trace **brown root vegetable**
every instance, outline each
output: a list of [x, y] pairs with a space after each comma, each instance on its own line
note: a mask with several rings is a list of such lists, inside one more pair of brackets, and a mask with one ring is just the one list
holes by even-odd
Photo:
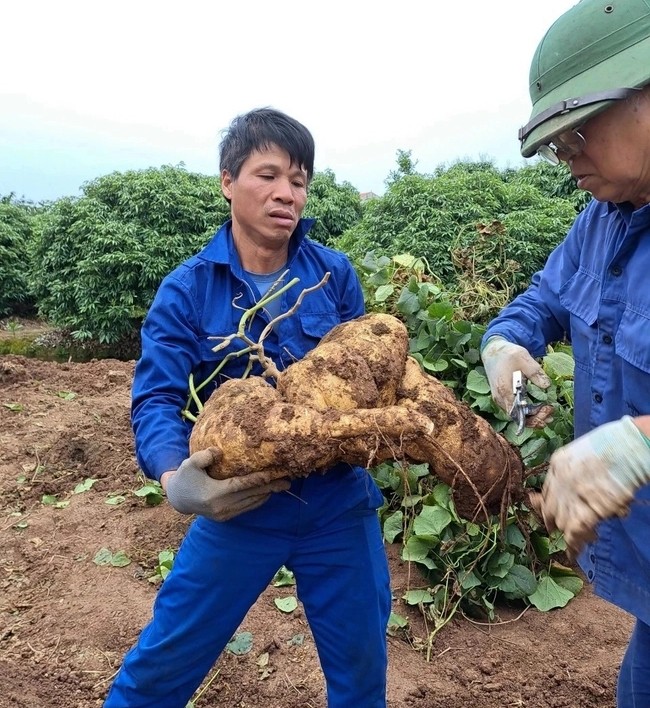
[[337, 326], [328, 333], [314, 350], [282, 372], [278, 378], [277, 388], [288, 402], [310, 405], [321, 410], [332, 408], [343, 410], [380, 407], [393, 404], [403, 375], [408, 348], [408, 335], [404, 324], [393, 316], [379, 313], [364, 316]]
[[341, 461], [366, 467], [390, 458], [401, 459], [407, 446], [415, 444], [416, 440], [432, 431], [433, 424], [424, 416], [396, 406], [361, 409], [349, 412], [332, 409], [321, 411], [306, 406], [288, 403], [282, 399], [281, 394], [261, 377], [252, 377], [242, 380], [230, 380], [218, 388], [208, 400], [193, 429], [190, 442], [192, 452], [209, 447], [218, 449], [218, 459], [208, 471], [211, 476], [221, 479], [261, 472], [266, 473], [269, 481], [279, 478], [305, 476], [312, 472], [324, 471]]
[[523, 465], [518, 452], [438, 380], [423, 372], [417, 361], [408, 355], [408, 336], [404, 324], [390, 315], [370, 314], [335, 327], [318, 346], [279, 375], [276, 389], [261, 377], [228, 381], [215, 390], [198, 417], [190, 439], [190, 452], [210, 447], [220, 450], [219, 459], [208, 472], [217, 479], [266, 471], [269, 479], [304, 476], [326, 470], [339, 461], [368, 467], [388, 459], [428, 462], [432, 472], [452, 488], [456, 506], [463, 517], [472, 518], [481, 513], [497, 513], [523, 496]]
[[451, 390], [435, 378], [426, 374], [415, 359], [408, 357], [399, 395], [398, 406], [423, 414], [433, 423], [435, 434], [420, 439], [414, 447], [407, 448], [407, 456], [421, 462], [428, 462], [432, 472], [452, 488], [456, 506], [463, 516], [472, 518], [484, 507], [493, 511], [523, 498], [523, 464], [518, 451], [493, 429], [485, 419], [477, 415], [465, 404], [457, 399]]

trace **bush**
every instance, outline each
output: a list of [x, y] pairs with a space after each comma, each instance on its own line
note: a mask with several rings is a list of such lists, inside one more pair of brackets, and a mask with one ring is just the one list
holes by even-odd
[[362, 207], [358, 191], [348, 181], [337, 185], [335, 175], [330, 169], [315, 174], [310, 186], [308, 199], [304, 212], [305, 217], [317, 218], [317, 222], [309, 233], [310, 237], [325, 245], [331, 245], [333, 240], [360, 221], [362, 214]]
[[397, 253], [409, 253], [426, 261], [430, 272], [451, 289], [484, 280], [492, 284], [487, 290], [497, 287], [492, 276], [498, 270], [500, 278], [498, 288], [511, 297], [525, 286], [533, 273], [541, 267], [550, 252], [566, 234], [576, 214], [572, 202], [547, 196], [533, 185], [510, 179], [489, 163], [458, 163], [448, 168], [441, 168], [432, 175], [399, 172], [389, 186], [385, 196], [368, 203], [362, 221], [338, 238], [336, 245], [358, 261], [369, 251], [388, 256]]
[[64, 198], [55, 203], [45, 219], [42, 232], [36, 246], [33, 286], [38, 302], [39, 314], [61, 329], [69, 331], [78, 340], [108, 344], [133, 339], [163, 277], [178, 264], [201, 248], [229, 214], [229, 207], [221, 193], [219, 181], [215, 178], [187, 172], [183, 167], [164, 166], [160, 168], [109, 174], [84, 185], [80, 199]]
[[0, 198], [0, 316], [11, 314], [24, 314], [30, 311], [33, 306], [33, 300], [29, 284], [29, 268], [31, 260], [36, 219], [36, 208], [26, 203], [14, 200], [13, 195]]

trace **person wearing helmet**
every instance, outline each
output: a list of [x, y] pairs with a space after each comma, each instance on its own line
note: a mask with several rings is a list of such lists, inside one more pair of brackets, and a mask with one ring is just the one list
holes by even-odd
[[[512, 374], [518, 371], [542, 388], [551, 384], [536, 358], [544, 356], [547, 344], [567, 338], [572, 345], [575, 362], [575, 440], [552, 454], [542, 493], [531, 498], [549, 530], [560, 529], [598, 595], [631, 613], [637, 619], [619, 674], [617, 693], [618, 708], [650, 707], [650, 290], [646, 280], [650, 270], [650, 0], [581, 0], [548, 28], [533, 57], [530, 72], [531, 117], [518, 133], [524, 157], [537, 155], [553, 163], [567, 162], [579, 188], [589, 191], [594, 198], [579, 215], [563, 242], [553, 251], [543, 269], [534, 275], [529, 289], [512, 301], [489, 325], [483, 340], [482, 358], [494, 400], [509, 413], [513, 402]], [[539, 417], [530, 424], [545, 424]]]

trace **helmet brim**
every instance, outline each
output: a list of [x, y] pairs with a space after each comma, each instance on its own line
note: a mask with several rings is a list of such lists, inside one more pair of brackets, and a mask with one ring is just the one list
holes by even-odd
[[[620, 52], [616, 55], [567, 81], [555, 90], [551, 91], [534, 103], [529, 122], [550, 108], [575, 97], [621, 88], [641, 88], [650, 82], [650, 36]], [[583, 124], [588, 120], [612, 106], [616, 101], [606, 100], [567, 110], [549, 118], [528, 132], [521, 140], [521, 154], [525, 157], [530, 157], [535, 154], [540, 146], [551, 142], [554, 136]]]

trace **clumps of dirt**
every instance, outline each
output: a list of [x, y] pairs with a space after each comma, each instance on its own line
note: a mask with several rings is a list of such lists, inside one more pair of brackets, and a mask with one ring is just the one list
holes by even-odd
[[20, 382], [27, 379], [27, 370], [24, 365], [16, 361], [4, 360], [0, 362], [0, 384], [7, 385]]

